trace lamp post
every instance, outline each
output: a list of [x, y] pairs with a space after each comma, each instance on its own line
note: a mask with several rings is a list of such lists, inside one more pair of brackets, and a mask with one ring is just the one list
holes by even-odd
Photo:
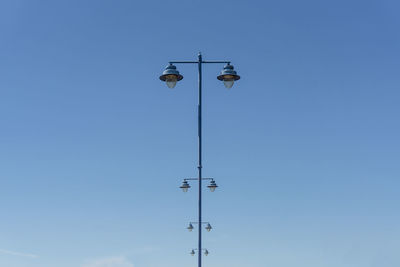
[[185, 193], [191, 187], [188, 182], [190, 180], [198, 180], [198, 222], [191, 222], [187, 228], [190, 232], [194, 229], [193, 224], [198, 224], [198, 248], [192, 250], [190, 254], [194, 256], [196, 249], [198, 252], [198, 267], [202, 267], [202, 253], [199, 253], [204, 250], [206, 257], [209, 253], [207, 249], [202, 248], [202, 225], [207, 224], [205, 229], [210, 232], [212, 228], [209, 222], [202, 222], [202, 180], [210, 180], [210, 184], [207, 186], [212, 193], [218, 187], [213, 178], [203, 178], [202, 175], [202, 101], [202, 64], [226, 64], [217, 79], [223, 82], [226, 88], [230, 89], [233, 85], [235, 81], [239, 80], [240, 76], [234, 71], [234, 67], [230, 64], [230, 61], [203, 61], [201, 53], [198, 53], [198, 61], [171, 61], [164, 71], [162, 75], [159, 77], [161, 81], [165, 81], [167, 85], [171, 89], [175, 87], [177, 82], [183, 79], [183, 77], [179, 72], [174, 64], [198, 64], [198, 168], [198, 178], [186, 178], [180, 187]]

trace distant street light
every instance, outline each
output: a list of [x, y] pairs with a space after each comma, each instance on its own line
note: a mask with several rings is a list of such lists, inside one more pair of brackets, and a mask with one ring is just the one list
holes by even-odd
[[211, 179], [210, 185], [206, 186], [211, 190], [209, 191], [214, 192], [217, 187], [218, 187], [213, 179], [212, 181]]
[[190, 187], [190, 186], [186, 180], [185, 179], [180, 187], [183, 191], [183, 192], [187, 192]]
[[[206, 229], [209, 233], [212, 229], [212, 227], [209, 222], [202, 222], [202, 224], [206, 224], [205, 230]], [[194, 228], [193, 224], [198, 224], [198, 222], [190, 222], [188, 227], [187, 228], [189, 231], [190, 233]]]
[[[195, 255], [195, 250], [199, 250], [197, 249], [192, 249], [190, 253], [192, 257], [193, 256]], [[209, 251], [206, 249], [201, 249], [204, 250], [204, 255], [207, 256], [209, 255]], [[201, 254], [200, 252], [199, 255]]]

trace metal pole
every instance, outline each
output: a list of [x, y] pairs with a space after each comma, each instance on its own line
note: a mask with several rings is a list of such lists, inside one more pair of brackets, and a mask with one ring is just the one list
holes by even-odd
[[198, 203], [199, 207], [199, 224], [198, 230], [199, 228], [198, 247], [198, 267], [201, 267], [202, 259], [202, 57], [200, 52], [198, 55], [198, 82], [199, 86], [198, 88], [199, 92], [198, 101], [198, 136], [199, 140], [198, 145], [198, 172], [199, 178], [198, 176], [199, 187], [198, 185], [199, 193]]

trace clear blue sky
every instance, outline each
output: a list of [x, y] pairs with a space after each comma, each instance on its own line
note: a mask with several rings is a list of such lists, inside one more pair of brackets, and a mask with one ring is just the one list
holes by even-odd
[[204, 245], [211, 252], [204, 262], [205, 267], [392, 267], [400, 265], [400, 193], [400, 105], [400, 22], [398, 1], [288, 1], [96, 1], [4, 0], [0, 5], [0, 267], [179, 267], [196, 266], [196, 258], [187, 254], [196, 244], [196, 234], [185, 231], [187, 222], [196, 218], [196, 191], [184, 195], [178, 188], [182, 178], [196, 176], [196, 122], [197, 82], [195, 66], [177, 66], [185, 78], [172, 91], [157, 79], [169, 60], [195, 60], [199, 50], [207, 60], [231, 60], [242, 79], [229, 91], [216, 78], [223, 65], [207, 65], [204, 70], [204, 175], [215, 177], [220, 187], [214, 194], [205, 192], [204, 219], [213, 223], [214, 231], [204, 235]]

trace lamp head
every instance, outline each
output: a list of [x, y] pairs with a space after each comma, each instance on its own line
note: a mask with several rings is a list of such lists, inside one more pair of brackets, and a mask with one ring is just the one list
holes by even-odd
[[173, 88], [174, 88], [177, 82], [183, 79], [183, 76], [179, 74], [179, 72], [173, 64], [169, 64], [165, 69], [163, 72], [163, 74], [159, 77], [161, 81], [165, 81], [168, 87], [172, 89]]
[[211, 190], [209, 191], [214, 192], [217, 187], [218, 187], [215, 181], [213, 180], [211, 180], [209, 185], [207, 187]]
[[185, 179], [180, 187], [181, 188], [183, 192], [187, 192], [190, 187], [191, 187]]
[[233, 65], [231, 65], [228, 63], [223, 69], [221, 72], [221, 73], [218, 77], [217, 75], [217, 79], [223, 81], [226, 88], [228, 88], [228, 89], [232, 87], [234, 83], [234, 81], [236, 81], [240, 79], [240, 77], [236, 72], [234, 69]]

